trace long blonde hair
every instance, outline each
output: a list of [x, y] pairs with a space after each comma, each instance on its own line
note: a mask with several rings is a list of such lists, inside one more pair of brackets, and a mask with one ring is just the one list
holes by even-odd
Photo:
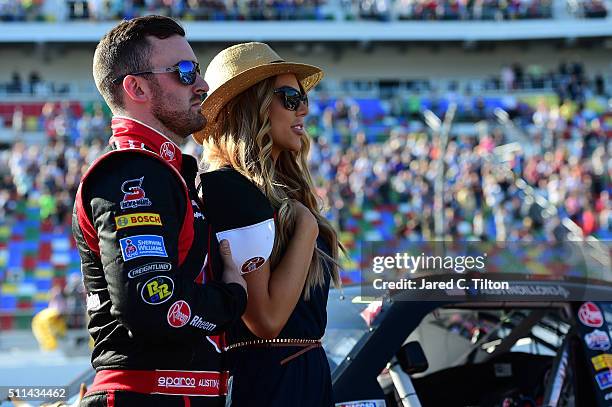
[[325, 260], [330, 265], [331, 277], [336, 287], [340, 286], [338, 258], [339, 249], [343, 249], [332, 226], [321, 214], [313, 183], [307, 163], [307, 158], [310, 147], [310, 139], [306, 134], [302, 136], [301, 150], [297, 152], [281, 151], [275, 163], [271, 154], [273, 142], [269, 134], [271, 128], [269, 112], [272, 103], [275, 78], [271, 77], [256, 84], [232, 99], [222, 108], [216, 121], [212, 123], [211, 136], [203, 142], [203, 161], [210, 171], [229, 165], [257, 185], [269, 200], [276, 213], [276, 232], [273, 250], [270, 259], [271, 269], [275, 268], [281, 260], [295, 229], [296, 213], [292, 200], [299, 201], [310, 210], [317, 220], [319, 228], [319, 234], [331, 250], [331, 257], [317, 247], [314, 251], [305, 285], [304, 298], [309, 300], [311, 288], [324, 284]]

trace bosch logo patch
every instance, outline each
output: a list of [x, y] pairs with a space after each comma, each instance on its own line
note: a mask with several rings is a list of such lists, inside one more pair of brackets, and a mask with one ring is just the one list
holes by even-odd
[[191, 316], [191, 311], [188, 303], [182, 300], [177, 301], [169, 308], [167, 316], [167, 321], [170, 326], [175, 328], [179, 328], [184, 326], [188, 323]]
[[250, 259], [249, 259], [242, 264], [241, 270], [242, 274], [246, 274], [254, 271], [261, 267], [265, 262], [265, 259], [262, 257], [254, 257]]
[[117, 230], [128, 227], [141, 226], [163, 226], [160, 215], [155, 213], [133, 213], [135, 214], [124, 215], [115, 217], [116, 224], [117, 226]]

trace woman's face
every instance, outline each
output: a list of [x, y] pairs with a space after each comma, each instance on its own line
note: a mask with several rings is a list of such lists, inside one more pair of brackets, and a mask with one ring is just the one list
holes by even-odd
[[[295, 104], [296, 99], [290, 97], [296, 95], [295, 91], [301, 92], [299, 83], [294, 74], [284, 74], [276, 77], [274, 86], [275, 92], [271, 105], [269, 115], [271, 126], [270, 134], [273, 143], [272, 150], [272, 157], [276, 160], [281, 151], [286, 150], [296, 152], [301, 149], [302, 142], [301, 138], [305, 137], [304, 122], [304, 118], [308, 112], [308, 107], [302, 100]], [[297, 106], [297, 111], [289, 110], [285, 105], [285, 100], [289, 97], [288, 103], [289, 107], [293, 107]]]

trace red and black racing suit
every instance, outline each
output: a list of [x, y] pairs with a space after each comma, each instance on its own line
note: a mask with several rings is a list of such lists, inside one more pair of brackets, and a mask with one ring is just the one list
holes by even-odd
[[92, 365], [97, 371], [94, 383], [81, 403], [86, 406], [139, 405], [188, 406], [222, 406], [227, 390], [227, 374], [223, 371], [218, 339], [214, 337], [239, 320], [246, 307], [246, 292], [240, 285], [220, 283], [222, 270], [217, 241], [211, 237], [211, 230], [196, 201], [195, 182], [197, 163], [193, 157], [182, 154], [178, 147], [154, 129], [132, 119], [115, 117], [112, 121], [111, 151], [97, 160], [83, 178], [77, 194], [73, 219], [73, 232], [80, 253], [90, 319], [88, 329], [95, 342], [92, 357]]

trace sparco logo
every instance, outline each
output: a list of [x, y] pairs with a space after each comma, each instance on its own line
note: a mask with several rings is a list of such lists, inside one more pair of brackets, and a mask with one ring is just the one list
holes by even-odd
[[255, 271], [265, 263], [265, 259], [262, 257], [254, 257], [244, 262], [241, 268], [242, 274], [246, 274]]
[[171, 264], [166, 262], [153, 262], [155, 263], [150, 263], [129, 271], [127, 276], [130, 278], [135, 278], [147, 273], [154, 272], [162, 272], [160, 271], [166, 272], [171, 270]]
[[187, 377], [158, 377], [158, 386], [168, 388], [168, 387], [189, 388], [195, 388], [196, 380], [195, 378]]
[[174, 303], [169, 309], [167, 316], [167, 320], [170, 326], [175, 328], [179, 328], [185, 326], [188, 322], [191, 316], [190, 306], [183, 300], [179, 300]]

